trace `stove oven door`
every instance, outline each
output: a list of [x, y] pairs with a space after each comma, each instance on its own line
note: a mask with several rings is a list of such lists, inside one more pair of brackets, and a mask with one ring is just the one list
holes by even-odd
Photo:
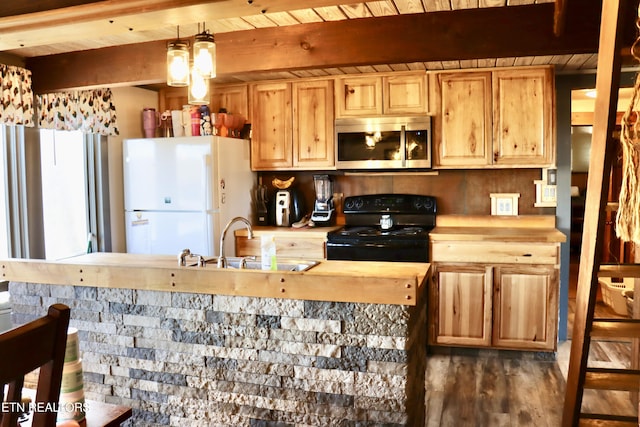
[[327, 260], [375, 261], [400, 262], [429, 262], [428, 245], [428, 240], [424, 241], [386, 241], [378, 243], [374, 242], [357, 242], [347, 243], [327, 242], [326, 246]]

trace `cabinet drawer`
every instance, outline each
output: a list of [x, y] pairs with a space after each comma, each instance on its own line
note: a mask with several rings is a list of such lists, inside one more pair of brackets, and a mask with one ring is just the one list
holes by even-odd
[[553, 243], [511, 243], [489, 242], [431, 242], [431, 262], [463, 262], [486, 263], [531, 264], [547, 264], [556, 265], [559, 261], [559, 244]]

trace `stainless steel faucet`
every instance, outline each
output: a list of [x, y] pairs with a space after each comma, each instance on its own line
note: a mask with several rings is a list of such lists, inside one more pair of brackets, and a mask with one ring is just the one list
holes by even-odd
[[224, 255], [224, 241], [228, 230], [233, 223], [238, 222], [243, 222], [247, 228], [248, 234], [248, 239], [253, 239], [253, 233], [250, 221], [243, 217], [235, 217], [228, 222], [221, 234], [220, 240], [219, 253], [217, 265], [218, 268], [226, 268], [227, 264], [226, 259]]
[[191, 255], [190, 249], [186, 248], [185, 247], [178, 255], [178, 266], [185, 266], [186, 264], [186, 258]]
[[206, 265], [206, 261], [202, 255], [196, 254], [191, 253], [190, 249], [186, 248], [185, 247], [178, 255], [178, 265], [181, 266], [186, 266], [186, 258], [189, 257], [193, 257], [197, 258], [197, 265], [201, 267], [203, 267]]

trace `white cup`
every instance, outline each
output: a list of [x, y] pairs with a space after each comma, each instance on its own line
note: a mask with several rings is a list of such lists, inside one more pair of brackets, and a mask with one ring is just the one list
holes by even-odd
[[186, 105], [184, 106], [183, 106], [181, 123], [183, 128], [183, 132], [182, 135], [187, 136], [192, 136], [191, 126], [191, 122], [190, 105]]
[[180, 110], [172, 110], [171, 113], [173, 131], [173, 135], [176, 137], [184, 136], [184, 128], [182, 122], [182, 111]]

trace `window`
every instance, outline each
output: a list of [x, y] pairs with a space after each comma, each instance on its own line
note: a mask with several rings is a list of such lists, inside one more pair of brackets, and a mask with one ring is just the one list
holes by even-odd
[[96, 135], [64, 131], [42, 130], [20, 126], [10, 126], [0, 125], [0, 257], [59, 259], [85, 253], [88, 248], [88, 236], [91, 236], [91, 250], [111, 251], [107, 149], [106, 139]]
[[84, 139], [84, 135], [79, 131], [58, 131], [41, 129], [40, 134], [40, 142], [42, 189], [42, 202], [45, 250], [46, 259], [54, 260], [86, 253], [88, 244], [88, 236], [90, 232], [89, 221], [87, 170], [85, 166], [86, 153]]

